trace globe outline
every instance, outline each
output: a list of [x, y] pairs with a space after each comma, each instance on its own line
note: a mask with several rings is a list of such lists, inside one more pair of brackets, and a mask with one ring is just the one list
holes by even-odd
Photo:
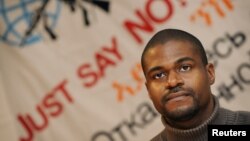
[[[21, 46], [20, 45], [22, 40], [25, 33], [25, 31], [22, 33], [18, 33], [15, 28], [18, 28], [18, 24], [24, 20], [25, 20], [26, 25], [27, 24], [29, 28], [31, 24], [31, 20], [32, 12], [28, 11], [27, 7], [31, 4], [32, 4], [45, 1], [46, 0], [19, 0], [19, 3], [7, 7], [5, 4], [5, 0], [0, 0], [0, 20], [2, 20], [6, 27], [4, 30], [3, 34], [0, 34], [0, 42], [3, 42], [11, 46], [16, 46], [23, 47], [36, 43], [39, 41], [41, 41], [43, 37], [39, 33], [33, 34], [30, 36], [26, 38], [25, 43]], [[52, 30], [56, 26], [60, 13], [61, 9], [61, 5], [59, 1], [57, 0], [56, 1], [56, 7], [53, 13], [47, 13], [46, 11], [46, 15], [53, 20], [49, 26]], [[18, 9], [19, 7], [23, 13], [19, 16], [14, 18], [14, 20], [8, 17], [9, 12], [13, 12]], [[15, 40], [9, 38], [10, 34], [12, 34], [15, 38]]]

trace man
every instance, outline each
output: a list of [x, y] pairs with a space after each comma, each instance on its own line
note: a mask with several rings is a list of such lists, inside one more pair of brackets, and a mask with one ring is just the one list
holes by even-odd
[[187, 32], [175, 29], [166, 29], [155, 34], [146, 46], [143, 52], [141, 60], [143, 71], [146, 78], [146, 86], [150, 97], [156, 109], [162, 116], [162, 121], [165, 127], [165, 128], [162, 132], [152, 139], [152, 141], [202, 141], [207, 140], [207, 124], [250, 124], [250, 113], [241, 111], [235, 112], [220, 107], [218, 101], [214, 95], [212, 94], [210, 86], [215, 82], [215, 73], [213, 64], [208, 63], [205, 51], [200, 41], [195, 37]]

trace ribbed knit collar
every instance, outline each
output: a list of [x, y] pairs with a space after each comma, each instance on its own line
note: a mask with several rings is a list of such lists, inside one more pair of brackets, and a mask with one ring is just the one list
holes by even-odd
[[[162, 116], [162, 121], [165, 127], [164, 134], [161, 134], [161, 136], [162, 140], [175, 141], [194, 141], [192, 140], [198, 141], [198, 140], [202, 141], [207, 140], [207, 125], [210, 124], [215, 124], [219, 121], [217, 120], [225, 119], [226, 113], [218, 114], [219, 107], [219, 103], [218, 99], [214, 97], [214, 108], [213, 112], [209, 118], [202, 124], [194, 128], [185, 130], [183, 129], [179, 129], [172, 127], [168, 124], [166, 122], [164, 118]], [[222, 123], [221, 120], [220, 123]]]

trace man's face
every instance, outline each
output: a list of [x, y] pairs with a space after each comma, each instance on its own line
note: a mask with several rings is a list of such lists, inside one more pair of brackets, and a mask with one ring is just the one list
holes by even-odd
[[204, 65], [198, 52], [189, 41], [182, 41], [172, 40], [174, 41], [169, 41], [163, 45], [159, 44], [154, 47], [150, 48], [146, 53], [144, 57], [144, 64], [143, 68], [146, 78], [146, 86], [150, 97], [159, 113], [160, 113], [165, 117], [172, 120], [178, 121], [182, 121], [187, 120], [191, 118], [201, 110], [205, 109], [208, 104], [211, 97], [211, 92], [210, 87], [214, 82], [214, 68], [212, 64]]

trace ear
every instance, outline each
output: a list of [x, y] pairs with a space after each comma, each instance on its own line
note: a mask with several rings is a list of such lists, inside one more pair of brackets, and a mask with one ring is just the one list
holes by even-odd
[[206, 66], [207, 74], [208, 72], [208, 77], [210, 85], [214, 84], [215, 80], [215, 72], [214, 65], [212, 63], [208, 63]]

